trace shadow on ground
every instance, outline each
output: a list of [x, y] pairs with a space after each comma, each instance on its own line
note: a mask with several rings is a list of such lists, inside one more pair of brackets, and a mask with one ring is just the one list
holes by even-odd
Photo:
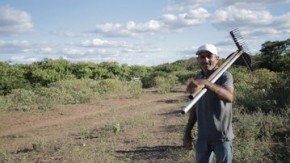
[[116, 151], [120, 156], [122, 158], [129, 158], [136, 161], [139, 160], [151, 160], [149, 161], [158, 160], [175, 160], [177, 154], [183, 151], [183, 147], [181, 146], [156, 146], [154, 147], [139, 147], [134, 150], [120, 150]]

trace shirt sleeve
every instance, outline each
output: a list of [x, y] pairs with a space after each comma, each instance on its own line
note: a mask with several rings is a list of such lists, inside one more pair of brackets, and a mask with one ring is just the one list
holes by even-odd
[[234, 87], [233, 82], [233, 78], [232, 74], [226, 71], [225, 73], [224, 71], [224, 75], [223, 73], [221, 80], [222, 78], [221, 82], [221, 86], [226, 87]]

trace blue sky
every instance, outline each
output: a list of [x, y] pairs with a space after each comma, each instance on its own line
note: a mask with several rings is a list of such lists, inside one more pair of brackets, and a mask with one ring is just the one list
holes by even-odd
[[290, 0], [235, 0], [159, 0], [75, 0], [0, 0], [0, 61], [8, 61], [14, 63], [30, 63], [49, 58], [56, 59], [63, 58], [73, 62], [88, 61], [97, 63], [104, 62], [117, 62], [121, 64], [149, 66], [173, 62], [177, 60], [190, 58], [195, 55], [197, 47], [205, 43], [215, 44], [218, 48], [220, 56], [224, 58], [236, 50], [234, 43], [230, 37], [229, 31], [238, 28], [243, 36], [251, 53], [256, 54], [260, 49], [262, 44], [266, 41], [281, 41], [290, 38]]

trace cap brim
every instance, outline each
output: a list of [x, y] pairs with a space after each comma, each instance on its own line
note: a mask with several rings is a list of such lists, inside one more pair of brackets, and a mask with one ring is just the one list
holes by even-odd
[[213, 55], [218, 55], [216, 54], [215, 54], [208, 50], [200, 50], [196, 52], [196, 55], [198, 55], [202, 52], [208, 52]]

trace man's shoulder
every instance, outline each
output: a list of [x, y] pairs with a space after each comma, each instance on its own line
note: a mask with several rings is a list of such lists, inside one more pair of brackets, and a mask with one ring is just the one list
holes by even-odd
[[234, 81], [233, 76], [230, 72], [226, 71], [222, 74], [222, 75], [220, 79], [221, 85], [226, 86], [233, 86], [233, 79]]
[[232, 77], [233, 76], [232, 73], [228, 72], [230, 71], [226, 71], [221, 75], [225, 76], [229, 76]]

